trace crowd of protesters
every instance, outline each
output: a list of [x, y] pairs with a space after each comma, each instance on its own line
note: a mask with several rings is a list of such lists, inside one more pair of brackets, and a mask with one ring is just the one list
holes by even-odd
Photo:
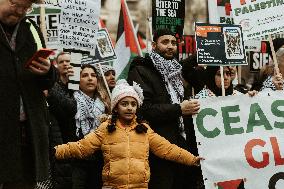
[[0, 100], [0, 136], [0, 189], [33, 189], [37, 188], [48, 189], [91, 189], [114, 188], [187, 189], [204, 189], [200, 161], [207, 161], [198, 155], [192, 115], [198, 114], [200, 107], [198, 99], [222, 96], [221, 71], [223, 71], [225, 96], [246, 94], [253, 96], [262, 91], [275, 90], [283, 90], [284, 58], [284, 39], [279, 38], [273, 41], [279, 67], [269, 64], [260, 71], [260, 78], [249, 89], [245, 84], [241, 85], [236, 82], [237, 71], [236, 67], [225, 66], [221, 69], [216, 66], [199, 66], [195, 54], [179, 62], [175, 58], [177, 51], [177, 39], [171, 31], [166, 29], [157, 30], [153, 37], [152, 50], [143, 57], [137, 57], [131, 62], [127, 80], [116, 81], [116, 72], [111, 65], [101, 65], [101, 69], [91, 64], [81, 65], [79, 90], [72, 90], [68, 88], [69, 77], [75, 74], [70, 62], [71, 55], [67, 52], [58, 53], [54, 66], [48, 59], [41, 58], [33, 61], [27, 68], [26, 63], [38, 49], [45, 47], [42, 35], [37, 25], [25, 16], [36, 0], [0, 0], [0, 81], [1, 85]]

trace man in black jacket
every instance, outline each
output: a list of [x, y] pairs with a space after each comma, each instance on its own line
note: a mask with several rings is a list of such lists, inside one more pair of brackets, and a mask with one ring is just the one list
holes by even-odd
[[0, 83], [0, 165], [0, 188], [7, 189], [32, 189], [37, 181], [46, 180], [48, 177], [49, 164], [48, 135], [49, 123], [47, 120], [47, 108], [43, 90], [52, 87], [56, 77], [55, 71], [53, 67], [47, 59], [40, 58], [34, 61], [25, 69], [25, 65], [29, 58], [40, 48], [44, 47], [44, 42], [42, 36], [39, 32], [38, 27], [31, 21], [27, 20], [25, 16], [31, 9], [32, 5], [37, 0], [0, 0]]
[[[152, 129], [159, 134], [171, 142], [181, 147], [186, 148], [185, 137], [186, 139], [182, 115], [192, 115], [197, 113], [200, 107], [198, 101], [194, 100], [183, 100], [184, 92], [181, 74], [181, 66], [174, 57], [177, 51], [177, 40], [170, 30], [165, 29], [157, 31], [154, 36], [152, 46], [153, 50], [143, 58], [139, 57], [135, 58], [131, 64], [128, 76], [128, 82], [136, 81], [142, 87], [145, 98], [143, 102], [143, 105], [139, 111], [143, 118], [149, 122]], [[190, 186], [186, 186], [186, 182], [183, 176], [183, 166], [161, 159], [151, 154], [150, 159], [151, 176], [149, 185], [149, 189], [177, 189], [190, 188]]]

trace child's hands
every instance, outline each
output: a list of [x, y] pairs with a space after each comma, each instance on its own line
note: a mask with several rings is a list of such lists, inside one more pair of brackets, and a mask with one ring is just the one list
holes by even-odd
[[110, 116], [106, 114], [102, 114], [97, 118], [99, 119], [101, 123], [105, 122], [109, 117]]
[[256, 96], [258, 93], [258, 91], [254, 90], [252, 91], [248, 91], [247, 95], [249, 95], [251, 97]]
[[200, 166], [200, 161], [202, 160], [206, 160], [202, 157], [198, 156], [196, 156], [194, 161], [193, 164], [195, 166]]

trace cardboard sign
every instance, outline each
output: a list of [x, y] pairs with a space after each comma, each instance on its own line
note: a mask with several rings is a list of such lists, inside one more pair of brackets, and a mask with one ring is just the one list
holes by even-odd
[[246, 95], [240, 95], [221, 97], [211, 97], [199, 100], [201, 107], [198, 114], [194, 116], [195, 134], [198, 146], [199, 157], [200, 156], [206, 159], [201, 162], [202, 171], [205, 187], [207, 189], [280, 189], [284, 188], [284, 155], [283, 151], [284, 147], [284, 94], [282, 90], [277, 92], [269, 92], [269, 94], [259, 94], [253, 98]]
[[266, 35], [271, 34], [277, 33], [283, 31], [284, 31], [284, 2], [281, 0], [275, 0], [271, 1], [267, 0], [235, 0], [231, 2], [232, 8], [232, 12], [234, 19], [235, 24], [240, 24], [242, 27], [244, 35], [244, 40], [259, 38]]
[[153, 31], [156, 31], [157, 29], [168, 28], [173, 32], [177, 34], [178, 37], [181, 37], [183, 34], [184, 25], [185, 11], [185, 0], [153, 0], [152, 3], [152, 25]]
[[245, 54], [242, 37], [242, 32], [240, 26], [235, 25], [221, 24], [214, 24], [196, 23], [196, 29], [195, 34], [196, 32], [196, 37], [197, 55], [198, 63], [202, 64], [213, 65], [245, 65], [247, 64], [245, 60]]

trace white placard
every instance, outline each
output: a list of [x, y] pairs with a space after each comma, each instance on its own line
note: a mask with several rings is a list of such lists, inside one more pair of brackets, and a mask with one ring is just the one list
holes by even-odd
[[73, 66], [74, 75], [69, 77], [68, 88], [69, 89], [75, 90], [79, 90], [80, 75], [81, 67], [82, 54], [81, 53], [77, 53], [71, 52], [70, 65]]
[[95, 55], [96, 41], [96, 34], [98, 30], [98, 26], [100, 10], [101, 5], [100, 0], [63, 0], [59, 3], [62, 9], [61, 14], [61, 23], [59, 27], [59, 40], [61, 44], [62, 48], [79, 50], [86, 51], [90, 52], [91, 55]]
[[232, 13], [234, 20], [235, 24], [241, 24], [244, 36], [244, 40], [247, 40], [257, 38], [270, 34], [278, 33], [279, 32], [284, 31], [284, 0], [235, 0], [231, 2], [232, 9]]

